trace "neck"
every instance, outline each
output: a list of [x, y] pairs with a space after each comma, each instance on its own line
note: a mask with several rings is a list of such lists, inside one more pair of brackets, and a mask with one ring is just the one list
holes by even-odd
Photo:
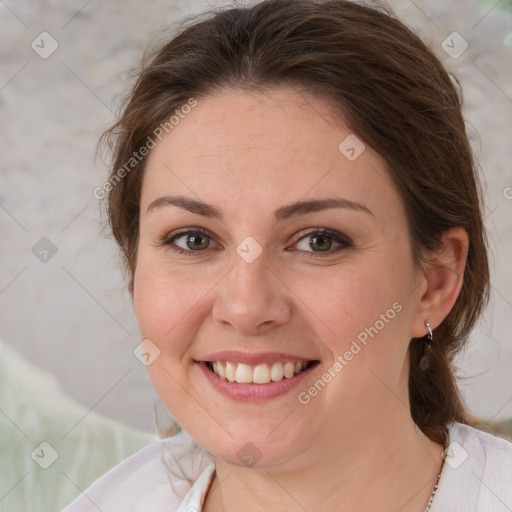
[[294, 459], [286, 467], [248, 468], [234, 465], [215, 457], [216, 474], [207, 496], [204, 512], [232, 512], [239, 509], [242, 503], [245, 512], [272, 511], [302, 512], [306, 510], [322, 510], [326, 512], [344, 510], [359, 511], [368, 510], [412, 512], [423, 512], [428, 501], [442, 465], [442, 446], [429, 440], [412, 421], [409, 415], [401, 414], [399, 418], [394, 414], [395, 421], [366, 423], [364, 429], [354, 429], [349, 436], [322, 436], [323, 439], [336, 439], [336, 443], [330, 442], [315, 448], [315, 454], [307, 454], [299, 461]]

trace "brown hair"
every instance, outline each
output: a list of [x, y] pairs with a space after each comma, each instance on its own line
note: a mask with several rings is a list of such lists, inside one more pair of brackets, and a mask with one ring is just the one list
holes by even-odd
[[[373, 147], [386, 159], [392, 179], [402, 197], [407, 215], [413, 258], [417, 266], [422, 260], [423, 251], [439, 248], [440, 234], [451, 227], [462, 226], [467, 230], [470, 242], [462, 290], [452, 310], [435, 331], [432, 351], [426, 353], [425, 343], [411, 341], [409, 389], [412, 418], [427, 436], [438, 442], [446, 443], [448, 424], [453, 421], [468, 422], [456, 382], [452, 362], [488, 300], [489, 274], [481, 190], [461, 111], [461, 98], [449, 75], [435, 56], [418, 37], [386, 10], [342, 0], [266, 0], [251, 7], [232, 8], [206, 14], [207, 19], [186, 20], [177, 35], [163, 44], [143, 66], [125, 102], [120, 120], [104, 134], [114, 152], [111, 180], [139, 148], [143, 147], [156, 128], [190, 100], [229, 88], [236, 90], [265, 89], [275, 86], [297, 87], [314, 97], [327, 99], [333, 110], [363, 141]], [[108, 215], [112, 232], [120, 247], [132, 289], [137, 256], [140, 195], [145, 161], [143, 157], [108, 193]]]

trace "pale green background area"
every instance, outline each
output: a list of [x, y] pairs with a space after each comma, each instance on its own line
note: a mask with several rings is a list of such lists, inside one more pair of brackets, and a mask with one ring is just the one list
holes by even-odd
[[[98, 202], [91, 192], [105, 181], [105, 164], [93, 158], [98, 134], [112, 122], [123, 88], [127, 70], [137, 65], [149, 39], [158, 40], [166, 28], [190, 13], [208, 8], [206, 3], [178, 1], [90, 1], [12, 0], [0, 3], [0, 113], [3, 129], [0, 139], [0, 229], [2, 233], [0, 287], [1, 364], [0, 369], [0, 512], [56, 510], [82, 489], [115, 464], [155, 438], [154, 405], [159, 403], [142, 364], [132, 354], [140, 340], [128, 293], [124, 289], [113, 243], [102, 236]], [[463, 86], [470, 139], [486, 180], [487, 220], [494, 255], [492, 302], [460, 361], [461, 385], [471, 411], [482, 418], [500, 420], [512, 417], [512, 343], [510, 334], [512, 306], [512, 201], [504, 196], [505, 189], [512, 186], [512, 72], [511, 59], [512, 49], [504, 44], [512, 29], [509, 1], [498, 2], [393, 0], [390, 4], [404, 21], [420, 32], [448, 68], [458, 76]], [[29, 456], [42, 440], [50, 443], [60, 455], [54, 464], [44, 471]], [[44, 61], [29, 46], [42, 31], [48, 31], [60, 44], [56, 52]], [[441, 48], [442, 41], [455, 30], [470, 44], [466, 52], [454, 61]], [[58, 252], [46, 265], [37, 260], [30, 250], [45, 235], [57, 246]], [[209, 3], [217, 7], [227, 2]]]
[[0, 476], [0, 508], [1, 512], [36, 511], [50, 511], [62, 508], [99, 476], [119, 462], [156, 439], [156, 435], [138, 430], [102, 416], [79, 405], [67, 396], [56, 378], [25, 361], [7, 346], [0, 344], [0, 430], [0, 455], [1, 459]]
[[[498, 0], [500, 1], [492, 0], [493, 1], [485, 0], [476, 0], [478, 4], [484, 12], [491, 10], [498, 9], [496, 10], [507, 12], [512, 14], [512, 0]], [[508, 46], [512, 47], [512, 32], [509, 32], [503, 42]]]

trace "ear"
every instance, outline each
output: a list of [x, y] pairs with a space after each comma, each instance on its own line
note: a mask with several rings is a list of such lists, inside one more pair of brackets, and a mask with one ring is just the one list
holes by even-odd
[[418, 288], [419, 294], [416, 312], [412, 327], [411, 337], [423, 337], [428, 333], [424, 322], [428, 322], [433, 330], [438, 327], [451, 310], [461, 290], [469, 245], [469, 240], [466, 230], [461, 227], [455, 227], [444, 232], [441, 238], [441, 246], [438, 250], [427, 255], [429, 260], [424, 268], [423, 285]]

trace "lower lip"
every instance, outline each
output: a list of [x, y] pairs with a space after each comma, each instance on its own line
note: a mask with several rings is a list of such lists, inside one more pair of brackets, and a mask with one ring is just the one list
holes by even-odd
[[262, 402], [285, 394], [299, 385], [319, 363], [317, 362], [299, 374], [291, 378], [283, 378], [282, 380], [265, 384], [240, 384], [235, 382], [231, 382], [221, 378], [209, 369], [204, 361], [198, 362], [198, 364], [204, 374], [215, 389], [224, 395], [232, 399], [242, 402]]

